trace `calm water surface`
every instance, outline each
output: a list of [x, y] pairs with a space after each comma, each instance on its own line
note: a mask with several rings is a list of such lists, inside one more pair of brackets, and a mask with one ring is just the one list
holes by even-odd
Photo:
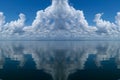
[[0, 80], [120, 80], [120, 42], [116, 41], [117, 42], [107, 41], [81, 41], [33, 41], [5, 41], [1, 41], [0, 44]]

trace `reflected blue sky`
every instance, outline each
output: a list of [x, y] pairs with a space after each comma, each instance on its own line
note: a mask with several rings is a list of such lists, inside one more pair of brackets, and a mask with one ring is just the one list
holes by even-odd
[[[95, 76], [102, 77], [102, 78], [100, 79], [105, 80], [105, 74], [107, 80], [110, 78], [112, 78], [109, 80], [116, 80], [119, 78], [120, 72], [120, 42], [104, 41], [106, 42], [98, 41], [80, 41], [76, 42], [70, 41], [71, 42], [65, 41], [55, 41], [57, 42], [51, 41], [50, 42], [44, 41], [39, 42], [31, 41], [24, 41], [18, 42], [20, 41], [12, 42], [14, 41], [10, 41], [6, 42], [0, 42], [0, 78], [4, 78], [5, 76], [9, 76], [11, 74], [7, 75], [4, 75], [7, 71], [14, 75], [14, 71], [20, 72], [22, 74], [22, 72], [29, 74], [27, 76], [30, 75], [31, 72], [28, 71], [33, 71], [34, 74], [35, 75], [44, 75], [45, 77], [45, 73], [49, 78], [50, 74], [53, 79], [54, 80], [74, 80], [76, 74], [77, 77], [76, 80], [79, 80], [79, 78], [84, 79], [82, 76], [82, 72], [86, 74], [86, 76], [89, 75], [88, 78], [91, 78], [90, 76], [92, 76], [94, 77], [91, 79], [94, 80], [97, 78], [94, 79]], [[99, 74], [95, 74], [94, 72], [90, 72], [93, 71], [97, 71], [98, 73]], [[17, 74], [16, 76], [22, 77], [23, 75]], [[35, 74], [34, 72], [36, 72], [37, 71], [41, 73]], [[29, 76], [28, 78], [27, 78], [21, 80], [29, 79]], [[44, 78], [44, 79], [41, 80], [49, 80]], [[7, 80], [12, 80], [10, 79], [4, 79]], [[29, 80], [34, 80], [33, 78]], [[95, 75], [93, 76], [92, 73]], [[79, 75], [80, 73], [81, 75], [81, 76]], [[36, 77], [34, 76], [33, 76], [34, 78]], [[112, 76], [109, 75], [114, 75]], [[103, 74], [102, 72], [103, 70]]]

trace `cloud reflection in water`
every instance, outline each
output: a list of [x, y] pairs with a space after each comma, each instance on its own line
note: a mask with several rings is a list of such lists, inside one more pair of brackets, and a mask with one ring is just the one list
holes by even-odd
[[6, 59], [8, 59], [19, 62], [19, 65], [17, 66], [23, 67], [26, 63], [26, 59], [25, 55], [30, 55], [32, 58], [34, 63], [37, 70], [43, 70], [47, 73], [51, 74], [54, 80], [67, 80], [68, 76], [73, 73], [74, 73], [78, 70], [84, 70], [86, 66], [86, 62], [87, 62], [90, 55], [94, 55], [94, 62], [98, 68], [102, 67], [103, 66], [102, 62], [104, 61], [108, 61], [113, 58], [115, 61], [117, 67], [115, 68], [120, 69], [120, 42], [110, 42], [104, 41], [106, 42], [98, 41], [100, 42], [88, 41], [81, 41], [75, 42], [69, 41], [71, 42], [64, 41], [66, 42], [61, 41], [51, 42], [53, 41], [47, 42], [48, 41], [36, 42], [32, 41], [30, 42], [24, 41], [18, 42], [20, 41], [12, 42], [14, 41], [9, 42], [11, 41], [7, 42], [0, 42], [0, 69], [4, 69], [4, 64], [5, 66]]

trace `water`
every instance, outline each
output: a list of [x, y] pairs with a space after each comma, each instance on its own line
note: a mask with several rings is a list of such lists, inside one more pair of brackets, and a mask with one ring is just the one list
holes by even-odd
[[120, 42], [118, 41], [114, 42], [110, 41], [54, 41], [5, 41], [1, 41], [0, 44], [0, 80], [120, 80]]

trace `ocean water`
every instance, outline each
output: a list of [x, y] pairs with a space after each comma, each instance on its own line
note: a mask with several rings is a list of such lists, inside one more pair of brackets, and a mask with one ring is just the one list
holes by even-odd
[[118, 41], [1, 41], [0, 44], [0, 80], [120, 80], [120, 42]]

